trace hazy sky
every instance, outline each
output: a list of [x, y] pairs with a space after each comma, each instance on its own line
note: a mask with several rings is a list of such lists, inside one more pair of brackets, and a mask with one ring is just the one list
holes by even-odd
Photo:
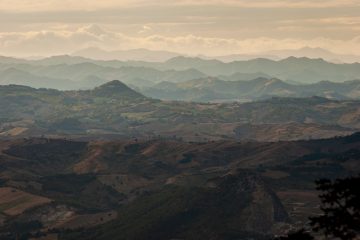
[[0, 0], [0, 54], [18, 56], [39, 56], [70, 53], [86, 47], [98, 47], [109, 50], [139, 48], [159, 49], [194, 54], [221, 55], [236, 53], [253, 53], [279, 49], [292, 49], [304, 47], [321, 47], [339, 53], [360, 55], [360, 0], [205, 0], [190, 1], [185, 0], [46, 0]]

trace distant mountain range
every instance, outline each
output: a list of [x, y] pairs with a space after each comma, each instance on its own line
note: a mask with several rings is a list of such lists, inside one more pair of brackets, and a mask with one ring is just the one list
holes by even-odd
[[[360, 62], [360, 56], [347, 54], [337, 54], [322, 48], [317, 48], [305, 47], [298, 49], [290, 49], [276, 50], [255, 54], [237, 54], [222, 56], [217, 56], [212, 58], [226, 62], [239, 61], [249, 60], [257, 58], [265, 58], [273, 60], [279, 60], [284, 59], [290, 57], [295, 57], [299, 58], [303, 57], [316, 59], [320, 58], [330, 62], [337, 63], [351, 63]], [[201, 56], [206, 59], [209, 59], [209, 57]]]
[[68, 90], [75, 89], [89, 89], [98, 86], [114, 79], [119, 79], [128, 85], [140, 89], [152, 87], [161, 82], [167, 82], [178, 83], [210, 77], [228, 81], [243, 81], [252, 80], [257, 78], [280, 79], [287, 83], [304, 84], [317, 83], [323, 81], [342, 82], [360, 79], [360, 64], [334, 64], [320, 59], [298, 58], [292, 57], [277, 61], [266, 59], [256, 59], [244, 61], [236, 61], [227, 63], [217, 60], [207, 60], [199, 58], [192, 58], [180, 56], [172, 58], [164, 62], [122, 61], [115, 60], [111, 61], [96, 60], [80, 57], [74, 57], [65, 55], [36, 60], [28, 60], [5, 57], [0, 57], [0, 84], [17, 84], [30, 86]]
[[98, 86], [114, 79], [122, 79], [122, 81], [132, 86], [141, 87], [146, 86], [150, 86], [157, 82], [168, 81], [180, 82], [200, 78], [208, 76], [195, 69], [175, 70], [160, 70], [144, 66], [133, 66], [129, 64], [120, 64], [113, 67], [107, 66], [107, 62], [99, 62], [88, 59], [76, 58], [68, 56], [59, 56], [42, 60], [28, 61], [13, 59], [5, 59], [5, 61], [0, 61], [0, 84], [4, 85], [9, 84], [16, 84], [34, 87], [52, 88], [64, 90], [79, 89], [89, 89]]
[[291, 56], [296, 57], [304, 57], [317, 59], [315, 58], [321, 58], [327, 61], [335, 63], [349, 63], [360, 62], [360, 56], [358, 55], [342, 54], [337, 54], [322, 48], [317, 48], [303, 47], [305, 48], [295, 49], [289, 49], [281, 50], [269, 51], [264, 54], [269, 55], [274, 55], [280, 58], [281, 59], [287, 58]]
[[[244, 61], [259, 58], [265, 58], [273, 60], [279, 60], [291, 57], [304, 57], [318, 59], [316, 58], [321, 58], [327, 61], [335, 63], [349, 63], [360, 62], [360, 56], [347, 54], [337, 54], [322, 48], [303, 47], [298, 49], [286, 49], [269, 51], [252, 54], [237, 54], [218, 56], [210, 56], [200, 55], [198, 56], [204, 59], [216, 59], [225, 62], [240, 61]], [[82, 57], [100, 60], [109, 60], [132, 61], [162, 62], [178, 56], [187, 56], [183, 54], [174, 52], [166, 51], [143, 49], [117, 50], [109, 51], [94, 47], [82, 49], [71, 54], [73, 56], [80, 56]]]
[[[333, 99], [356, 99], [360, 98], [360, 81], [348, 81], [341, 83], [336, 83], [327, 81], [323, 81], [312, 84], [298, 85], [285, 82], [262, 73], [247, 74], [237, 73], [228, 76], [210, 77], [195, 69], [179, 70], [168, 70], [162, 71], [150, 68], [140, 67], [122, 67], [118, 68], [104, 67], [91, 63], [78, 63], [71, 65], [67, 65], [31, 66], [21, 65], [17, 68], [11, 67], [0, 70], [0, 83], [3, 85], [13, 84], [30, 86], [35, 88], [74, 89], [89, 89], [101, 85], [114, 78], [118, 77], [128, 84], [149, 97], [167, 100], [200, 101], [200, 102], [249, 101], [274, 97], [303, 97], [320, 96]], [[55, 78], [51, 76], [60, 76]]]
[[74, 52], [71, 56], [79, 56], [87, 58], [95, 59], [100, 60], [109, 60], [132, 61], [139, 61], [158, 62], [162, 62], [170, 59], [177, 56], [182, 55], [177, 53], [166, 51], [159, 51], [144, 49], [119, 50], [115, 51], [107, 51], [99, 48], [91, 47]]
[[204, 102], [214, 102], [237, 101], [243, 102], [269, 98], [274, 97], [304, 97], [319, 96], [332, 99], [360, 99], [360, 81], [349, 81], [341, 83], [337, 83], [326, 81], [322, 81], [314, 84], [300, 85], [290, 84], [278, 79], [270, 78], [259, 78], [248, 81], [225, 81], [218, 78], [203, 78], [179, 83], [163, 82], [142, 90], [144, 94], [150, 97], [171, 100], [195, 101]]
[[194, 68], [210, 76], [227, 75], [231, 75], [237, 73], [254, 73], [261, 72], [271, 76], [277, 78], [287, 81], [293, 81], [301, 83], [313, 83], [325, 80], [338, 82], [357, 79], [360, 78], [360, 63], [348, 64], [335, 64], [319, 59], [299, 58], [291, 57], [278, 61], [266, 59], [256, 59], [245, 61], [238, 61], [226, 63], [216, 60], [206, 60], [198, 58], [177, 57], [172, 59], [157, 67], [164, 69], [169, 69], [182, 70], [190, 68]]

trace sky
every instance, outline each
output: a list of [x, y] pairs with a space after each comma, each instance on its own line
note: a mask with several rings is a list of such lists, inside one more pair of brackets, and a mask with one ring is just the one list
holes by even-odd
[[0, 0], [0, 54], [10, 56], [44, 56], [64, 54], [70, 54], [83, 48], [96, 47], [108, 50], [122, 50], [140, 48], [171, 51], [187, 54], [199, 54], [213, 56], [233, 54], [253, 54], [282, 49], [296, 49], [304, 47], [320, 47], [339, 54], [360, 54], [360, 0], [198, 0], [194, 1], [186, 0], [45, 0]]

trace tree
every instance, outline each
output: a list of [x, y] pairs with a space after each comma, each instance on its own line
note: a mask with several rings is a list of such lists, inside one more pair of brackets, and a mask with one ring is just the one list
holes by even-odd
[[[358, 239], [360, 235], [360, 176], [356, 177], [352, 177], [343, 179], [338, 179], [334, 181], [323, 179], [316, 182], [318, 190], [322, 192], [320, 196], [322, 214], [316, 217], [310, 218], [313, 231], [342, 240], [351, 240]], [[285, 237], [276, 238], [275, 240], [310, 240], [314, 239], [311, 234], [304, 231], [304, 230], [297, 231], [299, 232], [292, 233]]]
[[339, 238], [343, 240], [350, 240], [354, 239], [360, 235], [360, 176], [354, 177], [342, 179], [338, 179], [334, 181], [323, 179], [316, 182], [317, 186], [317, 189], [324, 193], [320, 195], [321, 203], [322, 201], [321, 209], [323, 213], [319, 216], [310, 218], [314, 231], [326, 233], [325, 235]]
[[296, 232], [288, 234], [288, 236], [275, 238], [274, 240], [313, 240], [314, 238], [313, 236], [306, 232], [305, 231], [304, 229], [303, 229]]

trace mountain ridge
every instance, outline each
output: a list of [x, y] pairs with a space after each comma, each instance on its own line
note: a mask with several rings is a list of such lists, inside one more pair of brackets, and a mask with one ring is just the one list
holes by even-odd
[[348, 81], [341, 83], [326, 81], [321, 81], [317, 83], [298, 85], [286, 82], [276, 78], [267, 78], [261, 77], [246, 81], [228, 81], [214, 77], [207, 78], [201, 78], [178, 83], [174, 83], [162, 82], [142, 90], [144, 94], [154, 98], [158, 98], [168, 100], [197, 101], [204, 102], [211, 101], [215, 102], [232, 101], [250, 101], [274, 97], [303, 97], [320, 96], [333, 99], [360, 99], [360, 81], [356, 80]]
[[218, 77], [229, 80], [250, 80], [250, 78], [264, 76], [281, 79], [288, 82], [310, 83], [314, 83], [325, 80], [337, 82], [341, 82], [356, 79], [360, 79], [360, 63], [346, 64], [334, 64], [320, 59], [300, 58], [291, 57], [277, 61], [266, 59], [254, 59], [246, 61], [237, 61], [226, 63], [216, 60], [204, 60], [200, 58], [185, 57], [181, 56], [170, 59], [165, 62], [147, 62], [131, 61], [127, 62], [117, 61], [103, 61], [67, 56], [60, 56], [43, 60], [17, 60], [13, 62], [6, 60], [2, 63], [0, 62], [0, 70], [12, 67], [40, 77], [46, 77], [51, 78], [57, 76], [69, 81], [78, 82], [67, 88], [86, 88], [86, 84], [80, 82], [91, 75], [103, 79], [104, 83], [113, 79], [120, 79], [130, 85], [133, 79], [156, 83], [163, 81], [185, 81], [207, 76], [212, 77]]

